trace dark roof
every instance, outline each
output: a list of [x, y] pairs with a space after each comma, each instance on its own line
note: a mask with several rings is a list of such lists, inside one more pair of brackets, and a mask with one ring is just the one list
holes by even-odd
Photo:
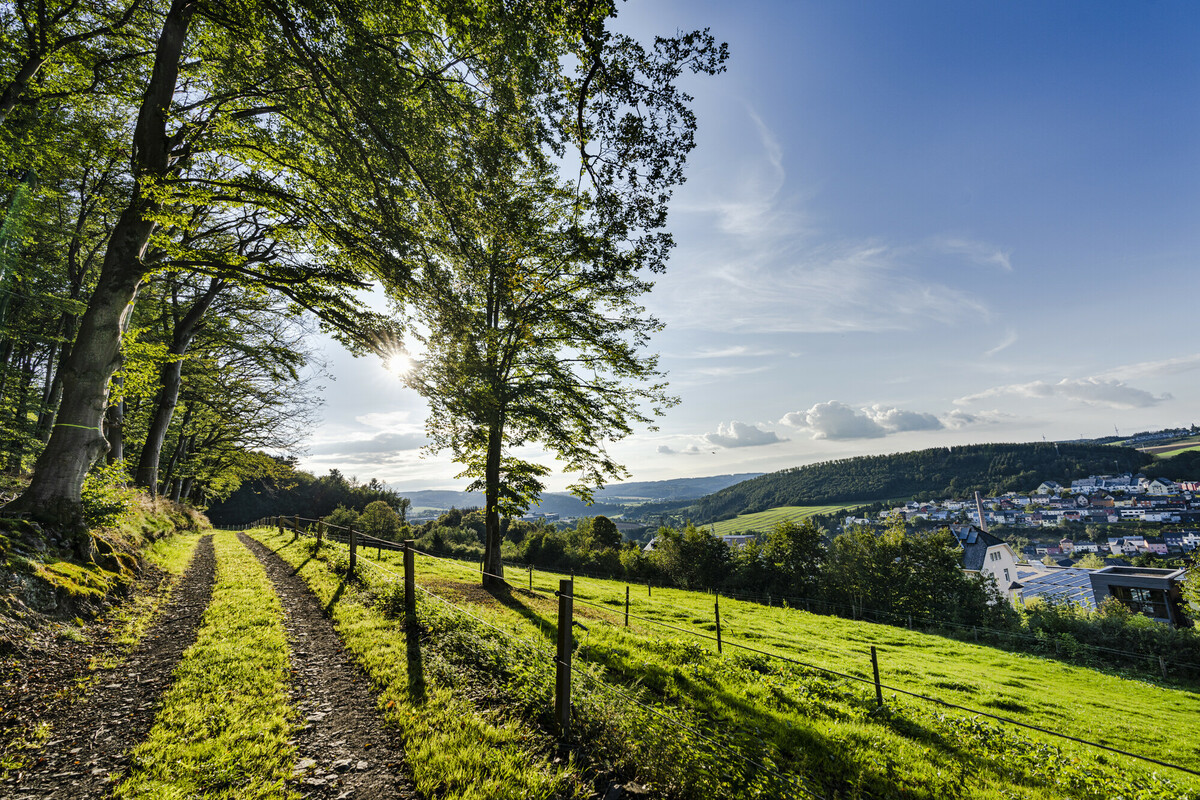
[[1003, 540], [973, 526], [951, 526], [950, 530], [956, 538], [963, 550], [963, 569], [970, 571], [981, 571], [984, 565], [987, 551], [992, 546], [1004, 544]]
[[1074, 603], [1093, 610], [1096, 605], [1090, 577], [1092, 571], [1080, 568], [1061, 568], [1039, 572], [1035, 570], [1018, 567], [1017, 575], [1022, 584], [1022, 597], [1027, 600], [1036, 597], [1041, 597], [1052, 603], [1065, 601]]

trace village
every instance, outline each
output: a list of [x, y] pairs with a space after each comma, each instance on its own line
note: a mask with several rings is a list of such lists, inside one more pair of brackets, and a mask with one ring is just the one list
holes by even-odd
[[[1188, 624], [1180, 609], [1180, 586], [1186, 573], [1181, 558], [1200, 547], [1200, 529], [1181, 527], [1200, 522], [1200, 484], [1127, 473], [1119, 475], [1095, 475], [1072, 481], [1069, 488], [1053, 481], [1042, 482], [1031, 495], [1012, 492], [996, 497], [975, 496], [974, 501], [952, 500], [908, 503], [879, 512], [879, 521], [891, 521], [898, 517], [911, 524], [946, 522], [962, 548], [963, 570], [993, 577], [1000, 592], [1014, 605], [1031, 602], [1070, 603], [1093, 611], [1111, 596], [1133, 611], [1172, 626]], [[1161, 535], [1146, 535], [1141, 529], [1145, 523], [1162, 527]], [[871, 524], [874, 519], [847, 517], [845, 524]], [[1014, 536], [1014, 529], [1026, 529], [1025, 535]], [[1119, 530], [1126, 527], [1138, 529], [1133, 533]], [[1122, 535], [1111, 535], [1115, 525]]]

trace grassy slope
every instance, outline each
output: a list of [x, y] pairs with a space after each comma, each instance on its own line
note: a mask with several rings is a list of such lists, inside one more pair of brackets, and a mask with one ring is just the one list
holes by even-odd
[[288, 705], [286, 685], [289, 665], [280, 604], [259, 562], [229, 533], [217, 533], [214, 541], [217, 560], [217, 582], [196, 643], [185, 652], [149, 737], [133, 753], [131, 774], [115, 792], [118, 798], [293, 798], [282, 785], [292, 770], [293, 752], [289, 740], [295, 715]]
[[854, 508], [860, 504], [836, 504], [819, 506], [783, 506], [751, 514], [743, 514], [734, 518], [704, 525], [705, 529], [711, 529], [717, 536], [752, 532], [767, 532], [776, 524], [788, 520], [799, 521], [811, 516], [828, 514]]
[[[628, 632], [601, 610], [578, 604], [580, 656], [626, 691], [703, 726], [706, 731], [816, 787], [821, 794], [886, 796], [903, 790], [906, 796], [1033, 797], [1179, 797], [1197, 789], [1187, 776], [1170, 771], [1164, 781], [1136, 761], [1091, 750], [903, 697], [889, 697], [885, 713], [873, 709], [873, 688], [731, 648], [731, 640], [865, 678], [870, 676], [869, 646], [878, 646], [884, 682], [1138, 752], [1200, 768], [1200, 696], [1117, 678], [1084, 669], [898, 629], [722, 600], [727, 645], [724, 657], [715, 656], [711, 642], [636, 621]], [[503, 605], [476, 589], [474, 570], [462, 564], [419, 559], [417, 581], [499, 626], [550, 645], [554, 635], [554, 600], [518, 592]], [[651, 600], [635, 595], [633, 612], [701, 632], [713, 629], [711, 596], [659, 589]], [[373, 638], [372, 612], [342, 603], [335, 613], [351, 647], [376, 675], [404, 658], [393, 644]], [[409, 710], [399, 714], [411, 747], [429, 748], [431, 732], [441, 737], [437, 751], [453, 760], [474, 747], [469, 734], [456, 736], [448, 729], [429, 731], [404, 719]], [[672, 778], [669, 765], [648, 763], [673, 743], [647, 736], [634, 747], [647, 774], [666, 791]], [[624, 599], [624, 584], [586, 579], [577, 583], [576, 595], [618, 609]], [[323, 592], [333, 594], [327, 571], [314, 559], [301, 572]], [[449, 767], [432, 765], [424, 777], [424, 791], [447, 787], [439, 772]], [[299, 564], [307, 557], [300, 542], [280, 553]], [[545, 592], [557, 587], [557, 579], [535, 574], [535, 587]], [[702, 785], [676, 790], [682, 796], [701, 796], [715, 787]], [[523, 735], [519, 721], [506, 718], [518, 746]], [[447, 797], [476, 796], [461, 783]], [[388, 570], [399, 570], [397, 555], [384, 556]], [[724, 772], [743, 765], [725, 755]], [[276, 548], [287, 541], [263, 534]], [[409, 752], [415, 770], [424, 759]], [[530, 797], [550, 796], [527, 789]], [[403, 703], [403, 691], [390, 696]]]

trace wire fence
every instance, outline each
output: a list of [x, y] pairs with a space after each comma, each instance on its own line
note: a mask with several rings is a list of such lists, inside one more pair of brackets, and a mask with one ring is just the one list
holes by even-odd
[[[803, 784], [797, 776], [786, 774], [721, 742], [692, 725], [686, 724], [651, 706], [629, 693], [605, 681], [591, 670], [572, 663], [567, 663], [570, 672], [586, 681], [595, 688], [654, 717], [663, 723], [702, 742], [714, 752], [742, 762], [756, 769], [773, 780], [796, 790], [796, 796], [824, 800], [822, 796]], [[494, 624], [426, 587], [413, 581], [413, 586], [416, 591], [497, 634], [536, 658], [554, 664], [561, 663], [558, 654], [545, 650], [537, 643]], [[504, 579], [486, 571], [481, 567], [475, 568], [454, 559], [447, 559], [408, 547], [414, 554], [459, 567], [474, 573]], [[392, 582], [405, 582], [406, 577], [367, 557], [360, 557], [362, 562]], [[350, 530], [344, 530], [331, 536], [326, 532], [326, 537], [340, 543], [350, 538]], [[403, 542], [393, 546], [381, 549], [404, 552], [405, 547]], [[308, 533], [302, 528], [297, 526], [287, 528], [301, 534]], [[541, 597], [553, 599], [551, 595], [536, 590]], [[710, 770], [715, 770], [715, 765], [699, 762]], [[714, 773], [714, 778], [720, 779], [720, 773]], [[561, 597], [572, 597], [555, 592]], [[369, 544], [374, 548], [376, 539]]]
[[[572, 577], [569, 592], [554, 592], [558, 598], [599, 610], [609, 616], [631, 620], [716, 643], [719, 652], [725, 645], [855, 683], [873, 685], [881, 704], [883, 691], [1037, 732], [1043, 735], [1200, 777], [1200, 771], [1170, 762], [1057, 731], [1048, 728], [957, 703], [880, 681], [874, 646], [871, 648], [874, 679], [804, 661], [724, 637], [717, 605], [716, 635], [630, 612], [627, 598], [624, 612], [615, 611], [609, 604], [577, 595]], [[697, 729], [674, 720], [584, 669], [580, 674], [589, 682], [616, 696], [687, 730], [694, 736], [758, 769], [773, 773], [778, 778], [795, 783], [793, 778], [716, 741]], [[540, 657], [563, 663], [563, 656], [542, 650], [536, 643], [522, 638], [487, 621], [423, 586], [416, 585], [419, 591], [521, 645]], [[335, 541], [362, 544], [379, 550], [403, 551], [406, 544], [377, 539], [337, 526], [328, 526], [323, 533]], [[412, 553], [487, 577], [506, 580], [504, 576], [487, 572], [482, 563], [475, 567], [457, 559], [438, 556], [411, 548]], [[298, 524], [304, 522], [324, 524], [320, 521], [293, 517], [271, 519], [268, 527], [285, 527], [281, 519], [288, 520], [287, 528], [301, 534], [310, 534]], [[404, 577], [365, 557], [364, 562], [395, 580]], [[797, 783], [807, 797], [818, 797], [811, 789]], [[568, 672], [577, 673], [580, 669], [567, 662]], [[656, 606], [670, 608], [667, 604], [639, 600]], [[549, 598], [548, 594], [532, 589], [537, 594]], [[719, 605], [719, 595], [714, 595], [714, 603]], [[622, 627], [616, 622], [610, 622], [615, 627]], [[243, 528], [263, 526], [255, 524]]]

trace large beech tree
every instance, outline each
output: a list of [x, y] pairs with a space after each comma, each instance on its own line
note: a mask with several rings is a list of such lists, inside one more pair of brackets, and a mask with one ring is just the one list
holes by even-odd
[[527, 133], [513, 126], [499, 98], [490, 124], [480, 126], [456, 162], [458, 192], [429, 213], [422, 253], [425, 264], [402, 309], [422, 355], [407, 380], [430, 404], [426, 428], [434, 450], [448, 449], [485, 497], [485, 586], [503, 584], [500, 514], [519, 514], [538, 498], [548, 467], [520, 454], [521, 447], [544, 447], [580, 478], [570, 489], [584, 500], [607, 481], [627, 474], [605, 448], [671, 404], [654, 355], [644, 352], [650, 335], [661, 327], [637, 302], [651, 286], [643, 272], [663, 270], [671, 242], [664, 230], [666, 202], [691, 147], [695, 120], [674, 81], [683, 68], [712, 73], [721, 70], [725, 52], [706, 33], [659, 41], [654, 52], [586, 26], [574, 118], [583, 182], [564, 182], [549, 160], [509, 143]]

